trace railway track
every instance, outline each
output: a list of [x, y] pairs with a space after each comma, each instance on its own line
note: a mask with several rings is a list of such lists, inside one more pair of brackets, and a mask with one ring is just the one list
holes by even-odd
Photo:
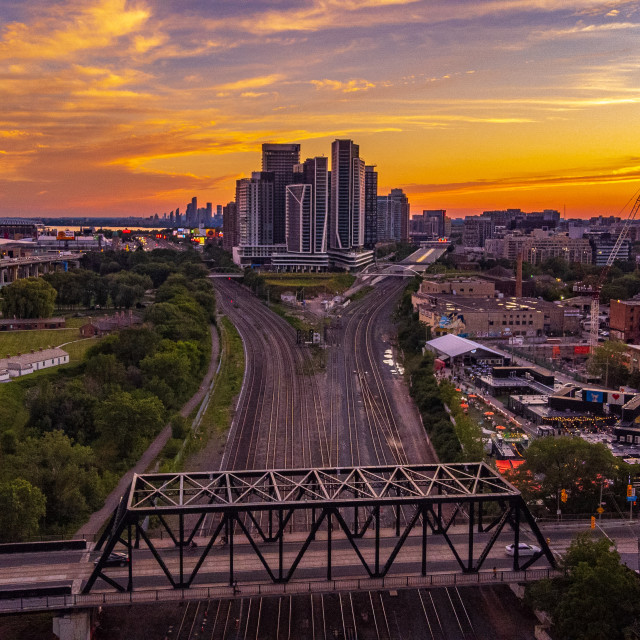
[[[337, 345], [330, 347], [324, 381], [329, 394], [323, 395], [319, 378], [307, 349], [295, 346], [295, 332], [291, 326], [236, 283], [217, 280], [218, 307], [231, 319], [243, 339], [247, 371], [221, 469], [266, 468], [403, 463], [425, 458], [424, 451], [405, 449], [395, 406], [388, 394], [380, 362], [379, 327], [390, 312], [401, 289], [397, 281], [384, 283], [364, 300], [349, 308], [335, 337]], [[370, 592], [272, 598], [239, 598], [232, 601], [212, 601], [186, 606], [176, 632], [169, 637], [179, 640], [199, 640], [272, 638], [276, 640], [385, 640], [406, 637], [399, 629], [405, 622], [394, 598], [387, 593]], [[412, 607], [425, 616], [420, 623], [424, 638], [458, 638], [473, 640], [471, 620], [461, 599], [454, 594], [436, 606], [430, 593], [414, 591], [412, 595]], [[462, 635], [447, 635], [448, 626], [440, 622], [440, 606], [449, 606], [447, 622], [457, 619]], [[291, 527], [308, 528], [309, 522], [301, 518], [291, 520]], [[215, 522], [203, 524], [202, 533], [209, 533]]]

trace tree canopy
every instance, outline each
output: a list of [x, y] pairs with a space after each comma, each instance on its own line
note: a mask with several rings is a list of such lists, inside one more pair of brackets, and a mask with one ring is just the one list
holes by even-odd
[[522, 492], [526, 501], [542, 500], [548, 508], [555, 511], [562, 489], [566, 491], [568, 499], [562, 510], [583, 513], [594, 512], [598, 505], [601, 482], [606, 479], [612, 479], [622, 485], [627, 473], [627, 465], [616, 458], [604, 444], [588, 442], [581, 438], [565, 437], [535, 439], [524, 452], [525, 463], [511, 474], [510, 478]]
[[623, 640], [640, 637], [633, 630], [640, 615], [640, 582], [634, 572], [621, 563], [619, 554], [610, 548], [610, 541], [606, 538], [594, 539], [587, 533], [579, 536], [573, 541], [566, 554], [563, 563], [566, 573], [564, 577], [541, 581], [527, 587], [527, 599], [534, 607], [548, 612], [552, 619], [554, 636], [566, 640]]
[[588, 363], [588, 371], [593, 375], [599, 376], [604, 384], [611, 388], [616, 388], [629, 383], [629, 370], [627, 364], [627, 348], [625, 344], [620, 342], [607, 341], [597, 347]]
[[11, 481], [0, 483], [0, 542], [7, 542], [26, 539], [38, 533], [40, 520], [45, 516], [46, 499], [41, 490], [22, 478], [16, 478]]
[[53, 315], [56, 296], [56, 290], [45, 280], [38, 278], [28, 278], [15, 281], [2, 289], [2, 311], [5, 318], [47, 318]]
[[95, 465], [94, 453], [90, 447], [74, 444], [72, 440], [61, 431], [46, 432], [41, 438], [31, 437], [18, 444], [15, 455], [7, 457], [2, 474], [11, 478], [23, 478], [41, 490], [46, 499], [46, 524], [63, 526], [80, 522], [94, 509], [100, 506], [104, 493], [104, 487]]

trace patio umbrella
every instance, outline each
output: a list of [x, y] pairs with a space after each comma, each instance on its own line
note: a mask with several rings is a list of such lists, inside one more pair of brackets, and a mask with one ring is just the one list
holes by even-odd
[[487, 411], [483, 414], [486, 416], [493, 416], [494, 414], [495, 413], [491, 411]]

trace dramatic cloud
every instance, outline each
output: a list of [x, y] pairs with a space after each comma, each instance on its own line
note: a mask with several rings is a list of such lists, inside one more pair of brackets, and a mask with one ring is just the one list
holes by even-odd
[[197, 0], [169, 3], [162, 0], [37, 0], [7, 3], [0, 32], [0, 215], [93, 214], [150, 214], [175, 209], [196, 194], [202, 200], [221, 204], [233, 198], [235, 180], [260, 167], [260, 146], [263, 141], [303, 143], [303, 157], [327, 153], [335, 137], [355, 138], [365, 160], [378, 166], [381, 194], [398, 185], [410, 192], [412, 208], [446, 208], [454, 215], [500, 206], [510, 197], [509, 206], [566, 208], [576, 214], [616, 213], [639, 174], [634, 131], [640, 94], [640, 7], [636, 0], [256, 0], [219, 3]]

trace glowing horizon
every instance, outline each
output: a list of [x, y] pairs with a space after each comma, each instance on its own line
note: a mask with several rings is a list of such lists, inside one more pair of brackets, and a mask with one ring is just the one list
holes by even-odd
[[463, 0], [453, 3], [442, 0], [248, 0], [242, 3], [211, 3], [200, 0], [182, 0], [178, 6], [156, 0], [33, 0], [28, 3], [4, 0], [0, 38], [2, 108], [0, 124], [0, 216], [147, 216], [184, 208], [194, 194], [200, 203], [225, 204], [235, 196], [235, 180], [259, 169], [262, 142], [299, 142], [302, 158], [329, 154], [333, 138], [353, 138], [366, 162], [378, 166], [380, 195], [400, 187], [408, 194], [413, 215], [424, 209], [446, 209], [453, 218], [503, 208], [566, 210], [567, 217], [618, 215], [640, 182], [640, 156], [636, 148], [640, 97], [640, 55], [637, 51], [640, 11], [637, 0]]

